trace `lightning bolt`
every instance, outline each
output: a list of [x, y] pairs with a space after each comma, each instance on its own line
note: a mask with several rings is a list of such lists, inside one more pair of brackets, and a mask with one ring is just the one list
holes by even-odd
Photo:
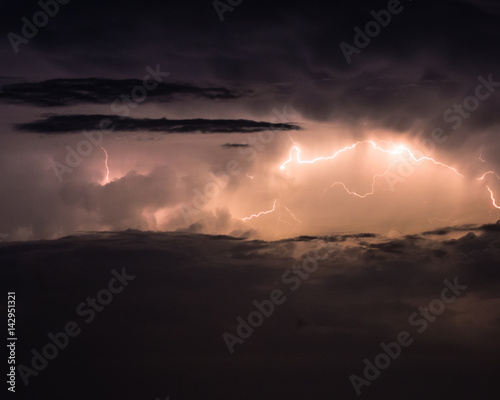
[[[360, 145], [365, 144], [370, 145], [373, 149], [383, 153], [405, 157], [403, 159], [399, 159], [390, 163], [386, 170], [373, 176], [371, 187], [370, 191], [363, 194], [360, 194], [350, 190], [343, 182], [334, 182], [329, 188], [339, 185], [349, 194], [361, 198], [365, 198], [375, 193], [375, 187], [377, 179], [386, 175], [397, 164], [406, 161], [412, 160], [416, 162], [428, 161], [438, 166], [448, 169], [461, 178], [466, 178], [456, 168], [446, 164], [431, 157], [425, 156], [417, 157], [411, 149], [406, 146], [386, 141], [378, 141], [386, 146], [383, 146], [372, 140], [359, 141], [335, 151], [332, 155], [326, 156], [322, 156], [307, 160], [301, 159], [301, 149], [291, 138], [293, 145], [289, 152], [289, 158], [280, 165], [280, 170], [285, 170], [290, 163], [295, 162], [299, 164], [313, 164], [321, 161], [325, 161], [334, 159], [341, 154], [348, 151], [353, 150]], [[281, 216], [280, 207], [284, 208], [292, 217], [296, 222], [301, 222], [286, 206], [278, 204], [276, 199], [274, 201], [272, 209], [254, 214], [248, 217], [242, 218], [243, 221], [248, 221], [255, 218], [272, 213], [278, 210], [279, 220], [281, 220]], [[493, 191], [486, 185], [491, 197], [492, 203], [495, 208], [500, 209], [496, 202]], [[488, 171], [476, 180], [484, 180], [487, 175], [494, 174], [500, 181], [500, 176], [494, 171]], [[481, 156], [480, 157], [481, 162], [486, 162]]]
[[[484, 181], [487, 176], [489, 175], [493, 175], [499, 180], [500, 180], [500, 176], [494, 171], [493, 170], [489, 170], [489, 171], [484, 172], [482, 176], [478, 178], [475, 179], [477, 180]], [[495, 208], [500, 209], [500, 208], [496, 203], [495, 197], [493, 192], [489, 186], [490, 185], [486, 185], [486, 187], [489, 192], [492, 203], [492, 204]], [[479, 158], [483, 163], [487, 163], [487, 161], [482, 158], [482, 153]]]
[[493, 206], [498, 209], [500, 209], [500, 206], [497, 205], [496, 202], [493, 191], [492, 191], [488, 185], [486, 185], [487, 188], [490, 194], [490, 197], [492, 201]]
[[358, 145], [368, 143], [376, 150], [393, 155], [400, 155], [405, 153], [412, 159], [417, 162], [425, 160], [430, 161], [435, 164], [449, 169], [459, 176], [463, 177], [463, 175], [459, 173], [457, 169], [427, 156], [417, 157], [413, 153], [408, 147], [388, 142], [383, 143], [388, 143], [394, 147], [393, 149], [387, 149], [381, 147], [371, 140], [366, 140], [364, 141], [360, 141], [336, 151], [330, 156], [323, 156], [315, 158], [311, 160], [301, 160], [300, 157], [301, 150], [296, 144], [291, 149], [289, 155], [289, 159], [281, 164], [280, 169], [284, 170], [288, 164], [294, 161], [293, 153], [295, 153], [295, 161], [300, 164], [313, 164], [319, 161], [331, 160], [337, 157], [338, 155], [347, 151], [355, 149]]
[[500, 180], [500, 178], [496, 172], [491, 170], [486, 172], [480, 177], [475, 179], [480, 180], [484, 180], [484, 179], [487, 175], [492, 174], [496, 176], [496, 178]]
[[277, 200], [274, 200], [273, 208], [271, 210], [259, 212], [258, 214], [254, 214], [248, 217], [242, 218], [242, 221], [246, 221], [250, 220], [254, 218], [257, 218], [263, 215], [269, 214], [275, 211], [276, 210], [276, 206]]
[[105, 159], [106, 177], [106, 182], [109, 183], [109, 175], [108, 158], [108, 154], [104, 147], [101, 145], [99, 145], [100, 147], [103, 151], [105, 155]]
[[[412, 159], [416, 162], [425, 161], [430, 161], [436, 165], [441, 166], [450, 170], [460, 177], [464, 177], [457, 169], [427, 156], [417, 157], [408, 147], [385, 141], [380, 141], [383, 143], [393, 147], [391, 148], [386, 148], [382, 147], [372, 140], [367, 140], [354, 143], [336, 151], [331, 156], [323, 156], [308, 160], [302, 160], [300, 157], [301, 150], [295, 143], [289, 153], [289, 158], [281, 164], [280, 169], [284, 170], [288, 164], [294, 161], [300, 164], [313, 164], [320, 161], [331, 160], [343, 153], [354, 149], [361, 144], [369, 144], [373, 149], [387, 154], [396, 155], [406, 155], [405, 161]], [[361, 194], [352, 191], [342, 182], [334, 182], [329, 188], [339, 185], [349, 194], [360, 198], [364, 198], [375, 193], [375, 186], [377, 178], [381, 178], [387, 174], [393, 166], [402, 161], [398, 160], [393, 162], [392, 162], [384, 172], [374, 175], [371, 186], [371, 191]]]
[[365, 198], [366, 197], [374, 194], [375, 192], [375, 187], [376, 179], [385, 176], [390, 170], [397, 162], [392, 162], [389, 166], [383, 173], [374, 175], [371, 186], [371, 191], [366, 193], [362, 195], [355, 192], [349, 190], [346, 185], [342, 182], [335, 182], [328, 188], [331, 188], [337, 185], [341, 185], [348, 194], [361, 198]]
[[283, 222], [288, 224], [288, 222], [281, 219], [281, 213], [280, 209], [282, 208], [286, 210], [295, 221], [300, 223], [301, 221], [297, 218], [296, 217], [289, 208], [282, 204], [279, 204], [277, 200], [275, 198], [272, 209], [266, 211], [262, 211], [256, 214], [240, 219], [243, 221], [247, 221], [256, 218], [261, 217], [259, 216], [270, 214], [276, 211], [278, 212], [278, 222]]

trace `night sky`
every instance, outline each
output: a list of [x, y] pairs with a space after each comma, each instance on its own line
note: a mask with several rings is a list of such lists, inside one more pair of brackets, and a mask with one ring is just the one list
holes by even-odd
[[[31, 0], [0, 5], [0, 216], [1, 293], [16, 291], [16, 392], [7, 394], [13, 398], [110, 399], [352, 399], [360, 397], [379, 399], [494, 399], [499, 366], [500, 212], [500, 68], [500, 4], [492, 0], [286, 1], [234, 0], [159, 2], [155, 1]], [[32, 368], [33, 350], [42, 352], [52, 333], [62, 332], [71, 320], [81, 329], [48, 365], [26, 379], [26, 368]], [[382, 344], [394, 343], [402, 351], [383, 366], [386, 359]], [[251, 313], [264, 319], [243, 339]], [[379, 365], [379, 375], [365, 371], [366, 360]], [[104, 307], [87, 305], [87, 299], [96, 296]], [[271, 316], [259, 309], [255, 303], [272, 306]]]

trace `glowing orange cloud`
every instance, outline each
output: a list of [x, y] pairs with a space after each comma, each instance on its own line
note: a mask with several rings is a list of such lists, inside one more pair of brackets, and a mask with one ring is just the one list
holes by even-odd
[[[391, 163], [384, 172], [375, 174], [372, 179], [371, 190], [363, 195], [350, 190], [343, 182], [334, 182], [330, 187], [338, 185], [342, 186], [347, 193], [360, 198], [364, 198], [375, 193], [375, 188], [376, 180], [388, 174], [391, 168], [395, 165], [404, 161], [408, 161], [412, 160], [416, 162], [428, 161], [438, 166], [448, 169], [461, 178], [466, 178], [457, 169], [449, 165], [443, 163], [431, 157], [425, 156], [417, 157], [409, 147], [403, 145], [385, 141], [378, 141], [382, 144], [378, 144], [372, 140], [365, 140], [357, 142], [335, 151], [332, 155], [326, 156], [321, 156], [308, 160], [304, 160], [300, 158], [301, 151], [300, 147], [295, 143], [289, 152], [289, 158], [280, 165], [280, 170], [285, 170], [290, 163], [295, 162], [298, 164], [313, 164], [321, 161], [325, 161], [334, 159], [341, 154], [354, 149], [358, 146], [364, 144], [368, 144], [375, 150], [388, 154], [401, 156], [405, 156], [403, 160], [399, 159]], [[272, 209], [258, 213], [242, 219], [244, 222], [276, 211], [276, 199]], [[489, 186], [486, 186], [490, 194], [493, 206], [498, 209], [500, 208], [497, 204], [492, 191]], [[479, 178], [475, 178], [478, 180], [484, 180], [487, 175], [494, 174], [500, 181], [500, 177], [493, 171], [487, 171]], [[297, 222], [299, 221], [287, 207], [283, 206]], [[481, 158], [481, 162], [487, 162]]]
[[[301, 149], [295, 144], [290, 151], [288, 160], [281, 164], [280, 169], [285, 169], [287, 165], [293, 161], [295, 161], [300, 164], [313, 164], [320, 161], [331, 160], [335, 158], [342, 153], [353, 149], [362, 144], [370, 144], [375, 150], [392, 155], [407, 155], [405, 161], [414, 160], [415, 162], [426, 161], [430, 161], [436, 165], [444, 167], [452, 171], [458, 176], [463, 177], [463, 175], [457, 171], [457, 169], [427, 156], [417, 157], [408, 147], [385, 141], [380, 141], [383, 143], [388, 145], [393, 148], [385, 148], [370, 140], [364, 140], [345, 147], [333, 153], [334, 155], [318, 157], [311, 160], [301, 160], [300, 155]], [[375, 194], [375, 187], [376, 179], [384, 176], [389, 173], [390, 169], [402, 160], [397, 160], [389, 165], [389, 167], [382, 173], [374, 175], [372, 180], [371, 191], [364, 194], [359, 194], [348, 189], [344, 182], [334, 182], [330, 187], [341, 185], [348, 194], [362, 198]], [[295, 159], [293, 156], [295, 153]]]

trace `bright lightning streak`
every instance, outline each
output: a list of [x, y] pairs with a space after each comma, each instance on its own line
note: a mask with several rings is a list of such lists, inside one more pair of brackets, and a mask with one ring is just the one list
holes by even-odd
[[289, 155], [289, 159], [281, 164], [280, 169], [285, 169], [287, 165], [294, 160], [293, 154], [295, 151], [295, 161], [300, 164], [311, 164], [325, 160], [332, 160], [342, 153], [355, 148], [360, 144], [369, 143], [375, 150], [394, 155], [399, 155], [405, 153], [407, 153], [410, 158], [417, 162], [424, 160], [430, 161], [436, 165], [439, 165], [451, 170], [456, 174], [463, 177], [454, 167], [449, 166], [430, 157], [424, 156], [417, 158], [409, 148], [402, 145], [397, 145], [391, 142], [390, 145], [394, 146], [394, 149], [386, 149], [379, 146], [372, 140], [366, 140], [364, 141], [360, 141], [336, 151], [333, 155], [325, 157], [325, 156], [318, 157], [311, 160], [301, 160], [300, 157], [301, 149], [295, 144], [291, 149]]
[[[302, 160], [300, 156], [301, 150], [299, 146], [290, 137], [294, 146], [290, 149], [289, 158], [280, 165], [281, 170], [286, 169], [287, 165], [294, 161], [300, 164], [313, 164], [317, 162], [335, 159], [339, 155], [350, 150], [354, 149], [361, 144], [369, 144], [374, 149], [381, 152], [393, 155], [407, 155], [403, 160], [400, 159], [393, 161], [383, 173], [379, 173], [373, 176], [371, 187], [371, 191], [364, 194], [360, 194], [349, 190], [343, 182], [334, 182], [330, 187], [341, 185], [348, 194], [362, 198], [375, 194], [375, 186], [377, 178], [381, 178], [387, 174], [393, 166], [401, 162], [412, 160], [416, 162], [427, 161], [450, 170], [460, 177], [465, 178], [457, 169], [441, 162], [431, 157], [425, 156], [417, 157], [408, 147], [385, 141], [378, 141], [393, 147], [387, 148], [382, 147], [372, 140], [359, 141], [336, 151], [331, 156], [322, 156], [307, 160]], [[277, 200], [275, 200], [272, 209], [254, 214], [241, 220], [246, 221], [278, 211], [280, 221], [281, 213], [279, 208], [277, 209]], [[479, 178], [475, 178], [478, 180], [484, 180], [487, 175], [494, 174], [500, 181], [500, 178], [495, 171], [487, 171]], [[487, 184], [486, 186], [489, 192], [494, 207], [500, 209], [496, 202], [493, 192]], [[278, 207], [282, 207], [290, 214], [295, 221], [300, 222], [286, 206], [282, 205], [278, 205]], [[479, 158], [482, 162], [486, 162], [481, 155]], [[254, 178], [253, 177], [246, 175], [250, 178]]]
[[293, 214], [289, 208], [284, 205], [280, 204], [279, 205], [277, 200], [274, 200], [273, 207], [272, 209], [265, 211], [259, 212], [258, 214], [254, 214], [248, 217], [243, 218], [240, 220], [245, 221], [247, 221], [252, 219], [278, 211], [279, 216], [278, 217], [278, 222], [283, 222], [287, 223], [287, 222], [281, 219], [281, 213], [280, 208], [284, 208], [295, 221], [300, 223], [301, 221]]
[[[500, 207], [496, 204], [496, 200], [493, 192], [487, 184], [486, 186], [487, 190], [489, 191], [491, 200], [494, 207], [498, 209], [500, 209]], [[496, 178], [500, 180], [500, 178], [496, 172], [494, 171], [487, 171], [480, 177], [475, 179], [483, 181], [487, 175], [493, 174]]]
[[[477, 180], [484, 181], [487, 175], [493, 175], [499, 180], [500, 180], [500, 176], [494, 171], [493, 170], [489, 170], [489, 171], [484, 172], [482, 176], [478, 178], [475, 179]], [[487, 190], [489, 191], [491, 200], [494, 207], [498, 209], [500, 209], [500, 207], [496, 204], [496, 200], [493, 192], [487, 184], [486, 186]], [[488, 162], [484, 159], [483, 158], [481, 153], [478, 159], [482, 162], [487, 164]]]
[[274, 212], [276, 208], [276, 204], [277, 200], [274, 200], [273, 208], [271, 210], [259, 212], [258, 214], [254, 214], [248, 217], [242, 218], [243, 221], [246, 221], [251, 220], [251, 219], [260, 217], [261, 215], [265, 215]]
[[496, 200], [495, 200], [493, 191], [492, 191], [488, 185], [486, 185], [486, 186], [488, 190], [489, 191], [493, 206], [498, 209], [500, 209], [500, 205], [499, 207], [496, 203]]
[[494, 171], [488, 171], [484, 173], [481, 177], [475, 179], [480, 180], [484, 180], [484, 179], [487, 175], [492, 174], [496, 176], [496, 178], [500, 180], [500, 178], [496, 172]]
[[[447, 165], [430, 157], [425, 156], [419, 157], [415, 156], [413, 152], [407, 147], [384, 141], [382, 142], [393, 146], [393, 149], [389, 149], [381, 147], [371, 140], [364, 140], [345, 147], [337, 151], [333, 155], [326, 157], [318, 157], [311, 160], [301, 160], [300, 156], [301, 150], [296, 144], [291, 148], [288, 160], [281, 164], [280, 169], [285, 169], [288, 164], [295, 160], [298, 164], [311, 164], [325, 160], [331, 160], [335, 158], [340, 154], [349, 150], [354, 150], [358, 145], [368, 143], [376, 150], [393, 155], [400, 155], [404, 153], [409, 157], [405, 160], [413, 159], [416, 163], [424, 160], [429, 161], [435, 164], [449, 169], [459, 176], [464, 177], [455, 168]], [[349, 190], [343, 182], [334, 182], [330, 187], [341, 185], [348, 194], [362, 198], [375, 194], [375, 189], [376, 179], [385, 176], [396, 163], [400, 162], [400, 159], [390, 164], [388, 168], [383, 173], [374, 175], [371, 186], [371, 191], [364, 194], [359, 194]]]
[[339, 154], [348, 150], [355, 148], [359, 143], [359, 142], [351, 146], [347, 146], [344, 148], [335, 152], [332, 156], [326, 157], [318, 157], [312, 160], [300, 160], [300, 155], [301, 149], [296, 145], [293, 146], [290, 151], [290, 156], [288, 160], [283, 163], [280, 167], [280, 169], [285, 169], [286, 165], [292, 161], [293, 161], [293, 157], [292, 154], [295, 149], [296, 155], [296, 160], [298, 163], [305, 164], [312, 164], [318, 161], [325, 160], [329, 160], [334, 158]]
[[[408, 153], [408, 154], [414, 161], [419, 162], [423, 160], [430, 161], [436, 165], [438, 165], [448, 169], [452, 171], [457, 175], [461, 177], [465, 176], [459, 173], [457, 169], [441, 162], [436, 160], [431, 157], [423, 156], [418, 159], [408, 147], [402, 145], [398, 145], [394, 151], [385, 150], [378, 148], [380, 150], [392, 154], [400, 154], [404, 151]], [[396, 146], [394, 143], [386, 142], [384, 143], [391, 143], [389, 144]], [[370, 141], [375, 148], [377, 148], [374, 143]]]
[[105, 167], [107, 172], [106, 175], [106, 182], [109, 183], [109, 174], [108, 159], [108, 154], [104, 147], [101, 145], [99, 145], [100, 147], [103, 151], [105, 155]]
[[337, 185], [341, 185], [348, 194], [356, 196], [360, 198], [364, 198], [368, 196], [373, 195], [375, 192], [375, 187], [376, 179], [385, 176], [396, 162], [390, 164], [388, 168], [383, 173], [374, 175], [372, 182], [371, 189], [371, 191], [366, 193], [363, 195], [361, 195], [355, 192], [349, 190], [346, 185], [342, 182], [335, 182], [329, 187], [331, 188]]

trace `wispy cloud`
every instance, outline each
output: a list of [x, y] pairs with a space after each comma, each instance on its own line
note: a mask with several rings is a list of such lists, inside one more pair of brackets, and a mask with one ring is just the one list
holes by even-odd
[[[87, 103], [92, 104], [107, 104], [121, 98], [122, 94], [131, 93], [132, 89], [143, 84], [143, 80], [135, 79], [124, 79], [120, 80], [92, 78], [84, 79], [57, 79], [38, 82], [24, 82], [7, 84], [0, 88], [0, 99], [8, 103], [33, 105], [41, 107], [54, 107], [69, 106]], [[209, 87], [199, 87], [185, 83], [170, 83], [162, 82], [149, 92], [145, 102], [169, 102], [175, 100], [191, 100], [197, 98], [211, 100], [234, 100], [250, 92], [238, 92], [221, 86]]]

